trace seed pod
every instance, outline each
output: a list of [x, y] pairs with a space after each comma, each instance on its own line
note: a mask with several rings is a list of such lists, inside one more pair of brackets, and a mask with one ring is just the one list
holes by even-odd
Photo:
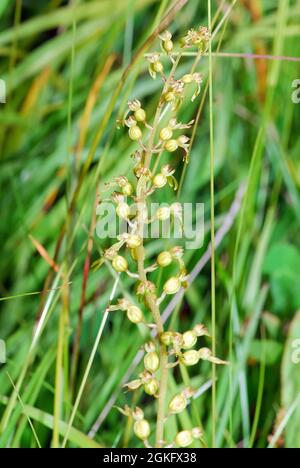
[[179, 146], [177, 141], [173, 139], [169, 140], [165, 143], [164, 148], [169, 152], [173, 152], [177, 150]]
[[162, 207], [158, 209], [156, 213], [156, 218], [160, 221], [164, 221], [170, 218], [171, 211], [170, 207]]
[[145, 122], [146, 118], [146, 113], [144, 109], [141, 108], [136, 111], [135, 111], [134, 115], [137, 122]]
[[173, 132], [171, 128], [170, 127], [166, 127], [161, 130], [159, 135], [161, 140], [166, 141], [171, 139], [173, 134]]
[[181, 363], [186, 366], [191, 366], [196, 365], [199, 361], [200, 359], [199, 352], [195, 350], [189, 350], [181, 355], [180, 358]]
[[157, 258], [157, 264], [161, 267], [165, 267], [169, 266], [172, 262], [172, 256], [170, 252], [166, 251], [164, 251], [159, 254]]
[[175, 277], [172, 277], [165, 283], [163, 288], [165, 293], [168, 295], [173, 295], [177, 293], [181, 288], [181, 282], [179, 278]]
[[149, 395], [153, 396], [157, 394], [159, 389], [159, 384], [157, 380], [158, 379], [152, 378], [145, 383], [143, 388], [144, 388], [145, 393], [146, 393]]
[[132, 306], [129, 307], [127, 311], [127, 317], [132, 323], [137, 324], [143, 322], [144, 319], [143, 314], [140, 308], [137, 307], [132, 305]]
[[174, 396], [172, 400], [170, 402], [168, 408], [170, 413], [173, 414], [178, 414], [185, 410], [185, 409], [187, 406], [187, 401], [184, 395], [183, 394], [179, 394], [175, 396]]
[[197, 335], [195, 331], [193, 330], [189, 331], [188, 331], [183, 334], [183, 349], [189, 349], [193, 347], [196, 344], [197, 340]]
[[133, 429], [136, 436], [140, 439], [144, 441], [145, 440], [147, 440], [150, 434], [150, 426], [147, 420], [143, 419], [142, 419], [135, 422], [134, 425]]
[[185, 430], [186, 431], [182, 431], [177, 434], [175, 440], [176, 445], [177, 445], [182, 448], [187, 447], [193, 443], [193, 436], [191, 431]]
[[133, 192], [133, 188], [132, 184], [128, 183], [122, 187], [122, 193], [126, 196], [131, 196]]
[[129, 128], [129, 136], [131, 140], [136, 141], [141, 139], [142, 137], [142, 132], [140, 128], [136, 125], [135, 125]]
[[116, 210], [117, 215], [122, 219], [128, 219], [128, 218], [130, 215], [130, 208], [128, 204], [122, 202], [118, 204]]
[[166, 176], [160, 173], [153, 178], [153, 186], [156, 188], [162, 188], [166, 185], [168, 181]]
[[171, 346], [173, 342], [174, 334], [173, 332], [164, 332], [160, 335], [160, 339], [161, 343], [165, 345], [166, 346]]
[[141, 245], [142, 241], [141, 237], [137, 235], [130, 235], [126, 241], [127, 246], [132, 249], [138, 248]]
[[155, 352], [149, 352], [151, 353], [147, 353], [144, 358], [144, 363], [145, 369], [152, 373], [156, 372], [158, 370], [160, 363], [159, 357], [157, 353]]
[[112, 264], [113, 267], [117, 272], [121, 273], [127, 271], [128, 267], [128, 263], [127, 261], [124, 257], [120, 256], [117, 256], [113, 259]]

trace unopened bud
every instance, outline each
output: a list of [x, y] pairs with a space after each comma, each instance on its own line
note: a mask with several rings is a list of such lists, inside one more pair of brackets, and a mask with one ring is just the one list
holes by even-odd
[[133, 192], [133, 188], [132, 184], [128, 183], [122, 187], [122, 193], [126, 196], [131, 196]]
[[174, 334], [173, 332], [164, 332], [160, 335], [160, 339], [161, 343], [165, 345], [166, 346], [171, 346], [173, 342]]
[[159, 254], [157, 258], [157, 264], [161, 267], [165, 267], [169, 266], [172, 262], [172, 256], [170, 252], [166, 251], [164, 251]]
[[146, 118], [146, 113], [144, 109], [141, 108], [136, 111], [135, 112], [134, 114], [136, 121], [141, 122], [145, 122]]
[[132, 249], [138, 248], [141, 245], [142, 241], [141, 237], [137, 235], [130, 235], [126, 241], [127, 246]]
[[127, 311], [127, 317], [132, 323], [137, 324], [143, 322], [143, 314], [140, 308], [136, 307], [138, 306], [130, 306]]
[[189, 331], [188, 331], [183, 334], [183, 349], [189, 349], [193, 347], [196, 344], [197, 340], [197, 335], [195, 331], [193, 330]]
[[194, 78], [192, 74], [187, 74], [183, 76], [181, 80], [184, 84], [189, 84], [193, 82]]
[[173, 134], [173, 132], [171, 128], [170, 127], [166, 127], [161, 130], [159, 135], [161, 140], [166, 141], [171, 139]]
[[140, 439], [144, 441], [145, 440], [147, 440], [150, 434], [150, 426], [147, 420], [143, 419], [135, 422], [134, 425], [133, 429], [136, 436]]
[[179, 394], [175, 396], [174, 396], [172, 400], [170, 401], [168, 409], [171, 414], [178, 414], [185, 410], [185, 409], [187, 405], [187, 401], [183, 394]]
[[144, 363], [145, 369], [152, 373], [154, 373], [158, 370], [159, 366], [160, 363], [158, 354], [155, 352], [149, 352], [151, 353], [147, 353], [144, 358]]
[[165, 284], [163, 288], [165, 293], [168, 295], [173, 295], [177, 293], [181, 288], [181, 282], [179, 278], [175, 277], [171, 277]]
[[140, 128], [136, 125], [135, 125], [129, 128], [129, 136], [131, 140], [136, 141], [141, 139], [142, 137], [142, 132]]
[[167, 54], [168, 53], [172, 52], [173, 48], [173, 41], [171, 40], [165, 40], [164, 42], [163, 40], [162, 46], [164, 50], [165, 50]]
[[127, 261], [124, 257], [120, 256], [117, 256], [113, 259], [112, 264], [113, 267], [117, 272], [121, 273], [127, 271], [128, 267], [128, 263]]
[[180, 358], [181, 363], [186, 366], [191, 366], [196, 365], [199, 361], [200, 359], [199, 352], [195, 350], [189, 350], [181, 355]]
[[199, 427], [194, 427], [192, 430], [192, 435], [194, 439], [199, 439], [203, 436], [203, 432], [201, 428]]
[[145, 383], [143, 388], [144, 388], [145, 393], [146, 393], [149, 395], [153, 396], [157, 394], [159, 389], [159, 384], [157, 380], [158, 379], [152, 378], [150, 380]]
[[159, 61], [155, 61], [157, 62], [153, 63], [153, 70], [157, 73], [163, 73], [163, 69], [164, 71], [163, 64]]
[[185, 448], [183, 447], [187, 447], [193, 443], [193, 436], [191, 431], [186, 430], [178, 433], [175, 439], [175, 443], [180, 447]]
[[156, 188], [163, 188], [167, 183], [167, 177], [164, 175], [160, 173], [153, 178], [153, 186]]
[[125, 203], [119, 203], [117, 206], [116, 211], [117, 215], [122, 219], [128, 219], [128, 218], [130, 215], [130, 206]]
[[179, 145], [177, 141], [173, 139], [166, 141], [164, 148], [169, 152], [173, 152], [177, 150]]
[[158, 209], [156, 213], [156, 218], [160, 221], [164, 221], [170, 218], [171, 211], [170, 207], [162, 207]]

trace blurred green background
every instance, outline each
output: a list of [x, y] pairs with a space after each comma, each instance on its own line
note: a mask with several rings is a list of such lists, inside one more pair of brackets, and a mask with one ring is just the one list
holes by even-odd
[[[161, 84], [150, 78], [142, 53], [159, 48], [154, 32], [172, 5], [180, 3], [163, 0], [34, 1], [30, 0], [2, 0], [0, 7], [0, 78], [7, 83], [7, 102], [0, 107], [1, 258], [0, 281], [0, 338], [6, 341], [7, 363], [0, 366], [0, 447], [50, 447], [55, 424], [63, 440], [74, 401], [79, 389], [114, 282], [114, 274], [106, 266], [94, 273], [88, 267], [109, 244], [93, 234], [98, 188], [115, 176], [128, 174], [133, 165], [130, 156], [135, 149], [124, 129], [117, 129], [116, 120], [122, 116], [129, 98], [140, 98], [150, 118], [155, 111]], [[244, 184], [246, 191], [236, 220], [217, 250], [217, 326], [216, 335], [218, 356], [231, 361], [229, 369], [218, 369], [217, 396], [218, 407], [217, 442], [219, 447], [300, 447], [300, 364], [293, 358], [295, 340], [300, 338], [300, 240], [299, 236], [300, 216], [300, 105], [292, 101], [292, 83], [300, 77], [300, 63], [287, 58], [300, 56], [300, 0], [213, 0], [216, 36], [212, 48], [228, 55], [214, 57], [215, 179], [216, 229], [222, 225], [240, 187]], [[131, 403], [131, 395], [124, 393], [121, 387], [124, 377], [145, 338], [144, 333], [116, 313], [107, 321], [68, 439], [68, 445], [77, 447], [102, 446], [112, 447], [139, 446], [122, 416], [112, 407]], [[206, 98], [182, 188], [181, 201], [206, 203], [205, 244], [202, 249], [187, 252], [186, 261], [191, 271], [208, 247], [210, 223], [209, 106]], [[166, 424], [166, 438], [171, 441], [179, 428], [192, 427], [202, 421], [207, 442], [211, 445], [211, 367], [202, 363], [190, 372], [190, 385], [203, 391], [179, 418], [171, 417]], [[210, 266], [208, 262], [169, 319], [170, 328], [187, 330], [202, 321], [211, 329]], [[173, 18], [169, 26], [176, 43], [189, 28], [207, 25], [207, 1], [190, 0]], [[187, 122], [196, 116], [200, 99], [184, 104], [180, 111], [181, 120]], [[155, 410], [150, 401], [138, 394], [133, 397], [151, 419]], [[153, 240], [148, 245], [149, 257], [169, 246], [168, 242]], [[122, 278], [117, 294], [132, 294], [132, 282]], [[208, 61], [205, 57], [198, 66], [205, 79], [201, 95], [205, 97]], [[184, 387], [179, 373], [170, 383], [170, 395]], [[80, 343], [77, 368], [74, 373], [74, 341], [80, 329]], [[187, 56], [180, 66], [180, 74], [190, 69], [192, 59]], [[41, 316], [44, 326], [36, 341], [31, 340]], [[280, 59], [254, 59], [251, 54], [274, 55]], [[184, 170], [181, 159], [175, 157], [178, 178]], [[60, 394], [63, 399], [62, 408], [54, 409]], [[95, 421], [97, 432], [88, 437]], [[243, 58], [230, 54], [250, 54]], [[168, 196], [175, 200], [171, 189]]]

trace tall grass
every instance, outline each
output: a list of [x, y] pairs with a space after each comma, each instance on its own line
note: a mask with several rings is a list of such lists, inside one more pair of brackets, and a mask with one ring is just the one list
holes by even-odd
[[[201, 102], [184, 103], [179, 113], [182, 121], [198, 120], [187, 167], [175, 158], [176, 169], [182, 175], [179, 200], [205, 203], [205, 241], [202, 249], [187, 252], [186, 259], [189, 272], [200, 262], [201, 269], [182, 299], [170, 307], [167, 326], [189, 330], [198, 322], [207, 322], [217, 354], [230, 361], [230, 369], [219, 369], [217, 376], [205, 362], [193, 370], [189, 378], [181, 368], [184, 386], [171, 378], [167, 384], [173, 395], [190, 385], [196, 389], [195, 398], [176, 421], [172, 418], [165, 423], [165, 437], [171, 441], [180, 429], [203, 425], [208, 447], [300, 447], [298, 365], [293, 357], [293, 344], [299, 336], [299, 236], [299, 106], [292, 101], [292, 82], [300, 77], [299, 60], [299, 41], [300, 4], [299, 0], [223, 2], [116, 0], [112, 11], [110, 0], [66, 2], [1, 2], [0, 78], [7, 81], [7, 103], [0, 108], [1, 202], [0, 338], [6, 341], [7, 363], [0, 366], [0, 447], [62, 446], [87, 447], [139, 446], [130, 429], [120, 424], [121, 416], [113, 407], [129, 404], [129, 396], [123, 393], [122, 384], [129, 380], [145, 339], [143, 330], [135, 329], [118, 314], [104, 315], [117, 277], [109, 266], [94, 273], [90, 267], [108, 245], [95, 235], [95, 210], [100, 186], [120, 174], [128, 175], [128, 159], [134, 148], [124, 130], [116, 130], [116, 120], [123, 116], [128, 99], [138, 96], [147, 106], [149, 117], [153, 117], [160, 90], [157, 82], [150, 79], [142, 56], [152, 48], [159, 33], [168, 27], [177, 39], [189, 28], [212, 24], [213, 38], [211, 49], [201, 63], [204, 79]], [[161, 240], [150, 241], [147, 254], [154, 257], [168, 246]], [[117, 288], [131, 300], [132, 280], [121, 277]], [[196, 56], [187, 52], [177, 72], [188, 73]], [[155, 411], [137, 393], [136, 404], [144, 403], [151, 421]], [[218, 231], [224, 232], [219, 243]], [[164, 273], [157, 281], [165, 281]]]

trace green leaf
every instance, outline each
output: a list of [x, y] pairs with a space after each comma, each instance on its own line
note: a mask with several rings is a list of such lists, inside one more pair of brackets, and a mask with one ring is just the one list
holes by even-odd
[[[300, 336], [300, 312], [298, 312], [295, 317], [291, 325], [287, 342], [285, 348], [284, 356], [282, 364], [282, 404], [285, 410], [288, 411], [300, 394], [300, 364], [299, 360], [300, 354], [300, 346], [299, 342]], [[293, 448], [300, 448], [300, 404], [298, 404], [294, 412], [290, 418], [285, 429], [285, 435], [286, 447]]]
[[271, 366], [275, 364], [280, 360], [283, 350], [282, 344], [272, 340], [253, 340], [251, 346], [250, 358], [252, 358], [259, 362], [259, 363], [264, 362], [266, 366]]
[[281, 313], [288, 312], [293, 312], [300, 307], [300, 298], [298, 293], [300, 277], [300, 253], [298, 249], [291, 244], [283, 243], [279, 243], [272, 246], [267, 255], [264, 265], [264, 272], [270, 277], [274, 311]]

